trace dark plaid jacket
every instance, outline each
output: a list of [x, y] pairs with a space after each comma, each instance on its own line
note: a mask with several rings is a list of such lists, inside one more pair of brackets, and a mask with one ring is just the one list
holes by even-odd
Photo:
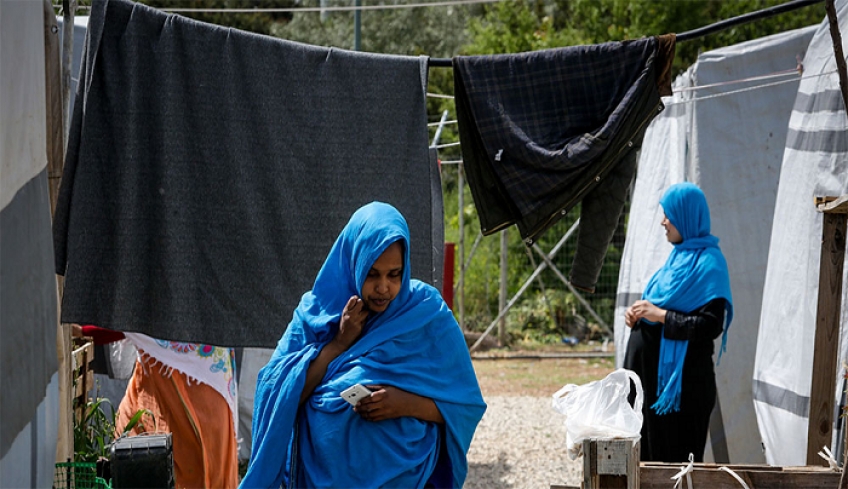
[[508, 55], [457, 57], [453, 59], [457, 112], [464, 165], [484, 236], [516, 223], [525, 242], [530, 244], [579, 202], [584, 201], [577, 255], [572, 272], [573, 284], [588, 289], [593, 289], [608, 244], [615, 229], [636, 164], [635, 157], [648, 123], [662, 110], [661, 95], [670, 94], [670, 67], [674, 50], [674, 35], [630, 41], [571, 47]]

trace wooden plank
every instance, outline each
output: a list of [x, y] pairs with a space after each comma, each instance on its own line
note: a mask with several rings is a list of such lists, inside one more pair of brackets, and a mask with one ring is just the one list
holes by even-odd
[[84, 345], [73, 350], [72, 354], [73, 362], [73, 367], [75, 370], [81, 368], [91, 362], [93, 358], [94, 346], [92, 342], [86, 342]]
[[844, 195], [839, 197], [815, 197], [815, 203], [816, 207], [819, 212], [828, 213], [841, 213], [843, 214], [848, 213], [848, 195]]
[[826, 213], [823, 217], [822, 242], [814, 351], [809, 411], [807, 455], [806, 460], [807, 465], [827, 465], [826, 461], [816, 454], [824, 447], [830, 447], [831, 443], [834, 415], [834, 395], [837, 383], [837, 363], [841, 308], [843, 267], [845, 252], [846, 214]]
[[[783, 470], [779, 467], [775, 470], [766, 466], [760, 466], [765, 470], [739, 469], [733, 471], [752, 489], [818, 489], [831, 487], [835, 488], [839, 482], [840, 472], [829, 469], [816, 467], [802, 467], [795, 470]], [[704, 467], [697, 464], [691, 474], [693, 487], [707, 487], [711, 489], [738, 489], [742, 486], [732, 475], [716, 467]], [[640, 489], [667, 489], [673, 486], [671, 478], [677, 474], [685, 464], [667, 464], [666, 466], [652, 465], [642, 466], [640, 477]]]
[[583, 485], [584, 489], [639, 489], [639, 477], [640, 441], [629, 438], [627, 439], [587, 439], [583, 441], [583, 458], [584, 464]]

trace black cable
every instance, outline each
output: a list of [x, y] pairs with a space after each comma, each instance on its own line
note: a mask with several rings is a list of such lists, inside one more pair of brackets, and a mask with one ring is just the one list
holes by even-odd
[[[703, 27], [678, 34], [676, 37], [676, 42], [683, 42], [701, 37], [739, 25], [766, 18], [786, 12], [823, 2], [825, 0], [794, 0], [783, 4], [752, 12], [728, 19], [717, 22]], [[449, 58], [430, 58], [430, 66], [439, 67], [452, 67], [452, 60]]]

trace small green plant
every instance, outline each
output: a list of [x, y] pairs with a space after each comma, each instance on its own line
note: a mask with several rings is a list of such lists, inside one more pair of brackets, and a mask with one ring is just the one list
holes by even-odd
[[[74, 428], [74, 461], [79, 462], [95, 462], [102, 457], [108, 458], [109, 446], [114, 440], [117, 432], [116, 421], [117, 413], [107, 398], [92, 398], [87, 402], [81, 419], [75, 419]], [[146, 414], [150, 415], [155, 425], [155, 416], [148, 410], [140, 409], [133, 416], [127, 424], [120, 432], [121, 436], [127, 433], [135, 427], [141, 424], [142, 417]], [[109, 414], [104, 410], [108, 406]]]

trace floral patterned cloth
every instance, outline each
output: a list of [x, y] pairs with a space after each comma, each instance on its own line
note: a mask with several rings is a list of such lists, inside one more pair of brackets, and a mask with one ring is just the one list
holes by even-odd
[[170, 375], [173, 368], [185, 374], [190, 381], [201, 382], [210, 386], [220, 393], [227, 401], [237, 430], [238, 422], [237, 399], [237, 388], [235, 376], [235, 357], [233, 349], [229, 348], [196, 343], [179, 342], [156, 339], [143, 334], [126, 332], [126, 337], [133, 342], [139, 352], [139, 363], [145, 366], [154, 367], [158, 366], [165, 375]]

